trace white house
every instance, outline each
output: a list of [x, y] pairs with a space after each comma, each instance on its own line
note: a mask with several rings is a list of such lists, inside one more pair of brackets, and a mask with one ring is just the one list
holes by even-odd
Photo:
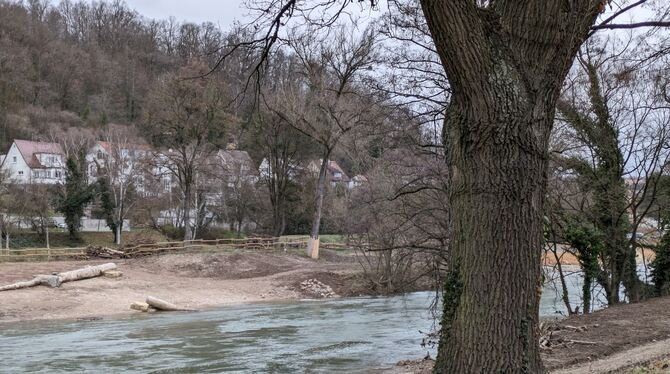
[[9, 178], [15, 183], [24, 184], [36, 183], [39, 184], [51, 184], [64, 183], [65, 179], [65, 154], [61, 146], [56, 143], [38, 142], [23, 140], [14, 140], [7, 154], [0, 156], [2, 159], [2, 170], [8, 173]]
[[86, 156], [89, 183], [94, 183], [98, 178], [102, 168], [112, 168], [106, 172], [111, 172], [112, 182], [117, 182], [124, 183], [129, 178], [134, 178], [140, 185], [143, 175], [143, 168], [152, 156], [151, 149], [148, 145], [138, 144], [129, 144], [114, 143], [102, 141], [96, 141], [88, 152]]

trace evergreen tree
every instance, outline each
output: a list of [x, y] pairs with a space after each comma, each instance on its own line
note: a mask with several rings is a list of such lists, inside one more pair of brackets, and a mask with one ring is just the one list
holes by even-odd
[[594, 227], [590, 225], [581, 223], [575, 220], [575, 222], [570, 222], [565, 231], [565, 238], [577, 252], [577, 257], [584, 274], [584, 280], [582, 292], [583, 300], [583, 310], [585, 314], [589, 313], [592, 298], [591, 291], [591, 287], [593, 283], [597, 278], [600, 272], [598, 257], [602, 252], [604, 248], [604, 243], [602, 234]]
[[100, 199], [100, 206], [102, 215], [106, 221], [107, 225], [114, 234], [114, 243], [118, 242], [117, 241], [117, 224], [114, 218], [114, 212], [117, 207], [114, 199], [109, 181], [106, 177], [99, 177], [97, 184], [98, 192]]
[[65, 220], [71, 239], [77, 239], [79, 231], [81, 227], [81, 219], [84, 214], [84, 210], [87, 204], [93, 199], [95, 190], [94, 186], [89, 186], [87, 182], [87, 177], [85, 169], [86, 165], [83, 151], [77, 156], [69, 156], [66, 163], [66, 178], [65, 185], [60, 190], [56, 199], [56, 210], [64, 215]]

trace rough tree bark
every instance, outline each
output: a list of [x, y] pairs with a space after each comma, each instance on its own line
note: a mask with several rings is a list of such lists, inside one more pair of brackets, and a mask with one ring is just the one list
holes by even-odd
[[587, 36], [599, 9], [597, 1], [497, 1], [483, 9], [470, 0], [422, 0], [421, 4], [453, 91], [445, 121], [443, 135], [450, 175], [450, 207], [452, 214], [450, 252], [451, 260], [445, 285], [442, 329], [435, 371], [441, 373], [544, 373], [539, 353], [539, 298], [541, 290], [541, 246], [543, 234], [543, 212], [547, 179], [548, 141], [562, 84], [580, 45]]

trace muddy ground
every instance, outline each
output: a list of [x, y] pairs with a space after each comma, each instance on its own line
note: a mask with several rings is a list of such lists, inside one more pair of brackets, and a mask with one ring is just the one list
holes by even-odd
[[[650, 362], [655, 362], [670, 355], [670, 297], [650, 299], [644, 303], [616, 306], [587, 315], [574, 316], [553, 323], [558, 331], [552, 338], [555, 342], [562, 341], [573, 341], [582, 343], [557, 344], [552, 349], [543, 349], [542, 358], [547, 369], [551, 372], [557, 374], [634, 373], [647, 373], [647, 371], [626, 370]], [[428, 374], [432, 372], [433, 360], [403, 361], [390, 373]], [[666, 367], [652, 373], [670, 373], [670, 367]]]
[[339, 296], [349, 296], [367, 293], [367, 287], [360, 271], [360, 266], [352, 254], [324, 251], [322, 258], [316, 261], [295, 253], [234, 251], [230, 252], [169, 254], [124, 260], [112, 260], [0, 263], [0, 284], [7, 284], [22, 280], [27, 280], [38, 274], [48, 274], [81, 268], [86, 266], [114, 261], [124, 276], [116, 279], [102, 277], [63, 284], [60, 288], [37, 287], [0, 293], [0, 323], [20, 320], [90, 318], [131, 313], [129, 307], [132, 302], [144, 300], [149, 295], [159, 297], [187, 307], [201, 309], [229, 304], [275, 300], [297, 299], [313, 296], [300, 289], [299, 284], [306, 279], [316, 279], [330, 286]]

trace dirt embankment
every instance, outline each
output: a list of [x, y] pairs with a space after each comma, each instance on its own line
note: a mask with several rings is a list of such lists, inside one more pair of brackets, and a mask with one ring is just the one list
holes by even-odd
[[[562, 321], [559, 325], [567, 326], [586, 327], [585, 331], [564, 331], [563, 336], [567, 339], [591, 342], [596, 344], [576, 344], [566, 348], [548, 350], [543, 357], [547, 368], [555, 369], [579, 363], [588, 362], [611, 356], [616, 353], [629, 350], [650, 343], [670, 339], [670, 297], [654, 299], [641, 303], [611, 307], [601, 311], [587, 315], [575, 316]], [[670, 353], [670, 345], [669, 345], [666, 353]]]
[[[38, 287], [0, 293], [0, 323], [22, 320], [74, 318], [89, 318], [130, 313], [129, 306], [134, 301], [143, 301], [149, 294], [185, 306], [199, 309], [237, 303], [306, 298], [315, 296], [300, 287], [301, 282], [311, 279], [315, 279], [331, 287], [337, 295], [348, 296], [368, 293], [360, 271], [360, 266], [353, 255], [326, 251], [320, 260], [316, 261], [295, 253], [275, 252], [240, 252], [170, 254], [127, 260], [115, 260], [124, 276], [117, 279], [103, 277], [64, 284], [59, 288]], [[37, 274], [48, 274], [70, 270], [110, 261], [95, 260], [28, 263], [0, 263], [0, 285], [33, 278]]]
[[[642, 303], [616, 306], [587, 315], [575, 316], [555, 322], [554, 329], [558, 331], [551, 339], [556, 343], [549, 349], [543, 349], [542, 356], [545, 366], [551, 373], [565, 374], [627, 373], [626, 369], [651, 361], [670, 356], [670, 297], [651, 299]], [[433, 360], [401, 362], [391, 373], [427, 374], [432, 372]], [[670, 373], [667, 367], [660, 372]], [[646, 373], [647, 371], [632, 371], [636, 373]]]

